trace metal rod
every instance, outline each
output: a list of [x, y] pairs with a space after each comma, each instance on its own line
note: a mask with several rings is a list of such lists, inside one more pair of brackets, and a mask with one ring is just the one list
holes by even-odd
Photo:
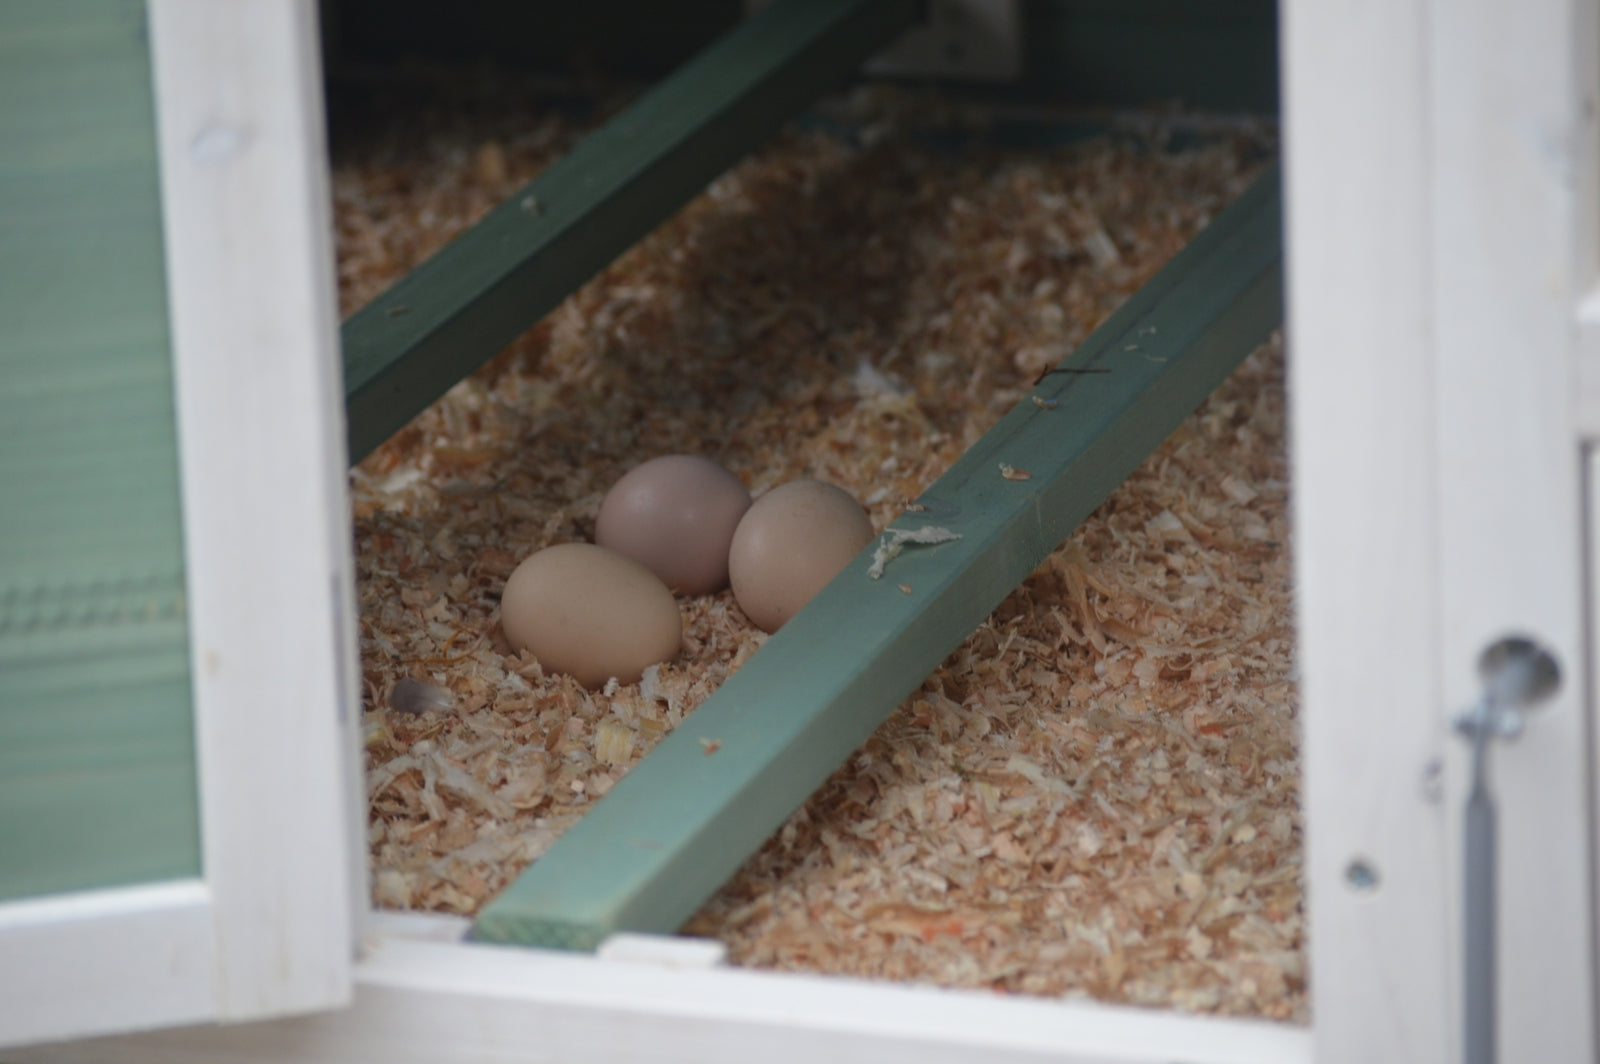
[[716, 176], [770, 136], [781, 124], [824, 92], [843, 84], [859, 65], [912, 23], [920, 10], [917, 0], [779, 0], [753, 16], [642, 97], [486, 217], [345, 322], [342, 332], [350, 461], [360, 460], [461, 379], [480, 366], [618, 256], [678, 210]]
[[1479, 701], [1455, 718], [1454, 729], [1472, 744], [1470, 789], [1463, 818], [1463, 1054], [1466, 1064], [1493, 1064], [1497, 1057], [1497, 810], [1488, 785], [1488, 758], [1491, 741], [1515, 739], [1524, 728], [1524, 712], [1547, 702], [1560, 687], [1561, 671], [1555, 656], [1530, 637], [1514, 635], [1496, 640], [1480, 653], [1478, 670], [1484, 689]]
[[1490, 736], [1486, 728], [1473, 735], [1473, 785], [1466, 804], [1464, 820], [1464, 1059], [1467, 1064], [1493, 1064], [1496, 1059], [1496, 847], [1497, 813], [1486, 783], [1486, 755]]

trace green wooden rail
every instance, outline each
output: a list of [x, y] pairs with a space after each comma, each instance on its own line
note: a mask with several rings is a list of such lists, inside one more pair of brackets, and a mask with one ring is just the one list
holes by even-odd
[[[669, 932], [678, 928], [1004, 598], [1102, 502], [1282, 318], [1280, 195], [1276, 170], [1264, 177], [1095, 332], [1060, 368], [1101, 372], [1048, 374], [1033, 393], [1046, 404], [1023, 401], [918, 499], [924, 509], [902, 515], [890, 528], [944, 527], [963, 538], [904, 552], [881, 580], [868, 579], [873, 549], [864, 552], [479, 916], [472, 933], [478, 940], [589, 950], [615, 930]], [[1026, 481], [1002, 477], [1001, 464], [1029, 471]]]
[[861, 63], [914, 21], [920, 6], [917, 0], [782, 0], [761, 10], [606, 124], [513, 197], [345, 322], [342, 332], [350, 459], [357, 462], [688, 201], [707, 184], [822, 93], [845, 83]]

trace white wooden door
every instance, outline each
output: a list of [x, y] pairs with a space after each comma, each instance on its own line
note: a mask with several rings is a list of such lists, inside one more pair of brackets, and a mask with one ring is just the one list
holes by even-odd
[[1452, 718], [1478, 698], [1477, 656], [1490, 642], [1512, 633], [1534, 637], [1557, 655], [1564, 679], [1555, 701], [1531, 716], [1524, 737], [1492, 750], [1489, 783], [1499, 805], [1498, 958], [1499, 1060], [1594, 1060], [1588, 654], [1581, 436], [1575, 399], [1576, 303], [1593, 274], [1594, 234], [1594, 4], [1586, 0], [1509, 4], [1486, 0], [1422, 0], [1344, 5], [1292, 0], [1283, 5], [1289, 232], [1291, 391], [1295, 448], [1316, 1059], [1329, 1062], [1442, 1062], [1462, 1059], [1462, 806], [1469, 775], [1466, 744], [1451, 733]]
[[361, 873], [354, 857], [359, 821], [354, 737], [357, 717], [342, 416], [315, 4], [311, 1], [148, 0], [147, 17], [153, 63], [182, 488], [184, 552], [201, 819], [200, 877], [29, 898], [0, 904], [0, 1047], [215, 1019], [238, 1020], [332, 1007], [349, 1000]]

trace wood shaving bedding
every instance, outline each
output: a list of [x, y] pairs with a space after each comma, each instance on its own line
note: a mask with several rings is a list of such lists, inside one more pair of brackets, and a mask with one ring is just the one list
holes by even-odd
[[[498, 591], [519, 559], [550, 543], [591, 538], [601, 496], [627, 468], [659, 453], [707, 453], [758, 492], [802, 475], [834, 481], [861, 498], [880, 529], [1243, 188], [1275, 147], [1268, 129], [1212, 130], [1183, 150], [1162, 150], [1179, 125], [1148, 119], [1091, 142], [1046, 150], [997, 148], [982, 137], [986, 113], [923, 95], [866, 88], [824, 104], [817, 122], [782, 133], [353, 470], [375, 901], [382, 906], [473, 914], [765, 641], [726, 593], [683, 600], [684, 652], [637, 683], [591, 692], [508, 652], [496, 629]], [[704, 909], [687, 930], [727, 941], [735, 963], [1303, 1020], [1307, 1017], [1280, 344], [1257, 353], [963, 644]], [[352, 311], [571, 147], [586, 122], [507, 82], [458, 87], [453, 101], [384, 114], [336, 136], [334, 185], [343, 306]]]

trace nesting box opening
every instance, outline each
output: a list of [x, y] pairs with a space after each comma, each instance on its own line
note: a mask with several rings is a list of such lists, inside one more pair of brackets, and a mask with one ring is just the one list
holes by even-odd
[[[664, 453], [705, 453], [758, 493], [801, 476], [839, 483], [862, 501], [881, 530], [1247, 185], [1276, 151], [1271, 127], [1176, 116], [1101, 121], [1099, 133], [1033, 113], [1033, 127], [1074, 133], [1008, 144], [993, 108], [927, 92], [866, 86], [820, 103], [362, 462], [351, 474], [360, 592], [374, 901], [381, 907], [474, 914], [766, 642], [726, 592], [683, 598], [683, 653], [635, 683], [591, 691], [511, 651], [496, 635], [497, 597], [514, 565], [541, 546], [591, 539], [603, 494], [633, 464]], [[734, 963], [1305, 1020], [1306, 1006], [1281, 344], [1261, 348], [976, 631], [686, 926], [727, 943]], [[421, 108], [375, 109], [333, 142], [341, 295], [348, 314], [548, 165], [626, 94], [577, 109], [510, 77], [472, 82]], [[409, 681], [448, 693], [407, 714], [391, 708], [394, 688]]]

